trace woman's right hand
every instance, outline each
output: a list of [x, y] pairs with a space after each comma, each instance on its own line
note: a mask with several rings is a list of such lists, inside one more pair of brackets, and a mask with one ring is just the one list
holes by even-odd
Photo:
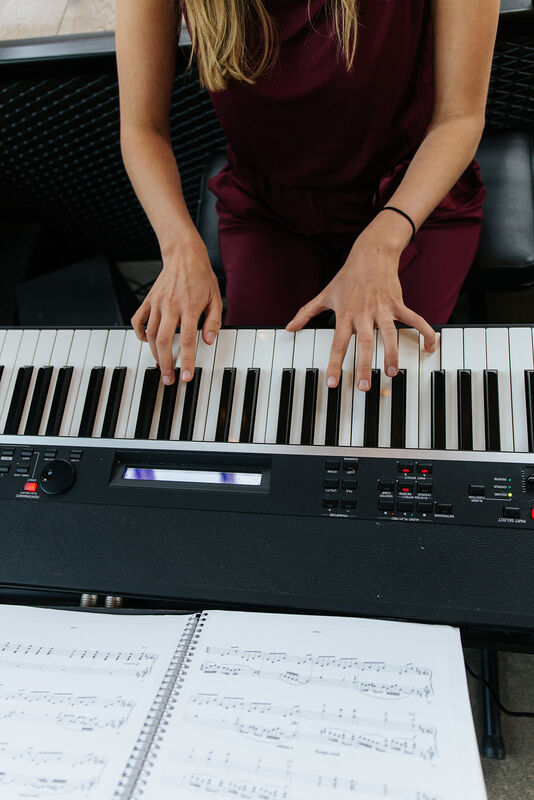
[[202, 337], [207, 344], [212, 344], [221, 326], [222, 302], [217, 279], [212, 269], [206, 246], [198, 234], [192, 239], [175, 247], [164, 255], [162, 270], [140, 307], [130, 321], [138, 338], [148, 343], [152, 353], [161, 370], [162, 382], [167, 385], [174, 383], [174, 366], [172, 354], [173, 341], [176, 328], [180, 324], [181, 379], [187, 382], [192, 378], [195, 364], [196, 338], [199, 318], [204, 311], [206, 316], [202, 329]]

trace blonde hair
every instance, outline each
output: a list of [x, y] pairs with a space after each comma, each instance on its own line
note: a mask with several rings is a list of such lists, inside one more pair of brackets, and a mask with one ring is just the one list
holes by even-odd
[[[227, 89], [229, 79], [254, 84], [257, 78], [269, 70], [278, 58], [280, 44], [278, 24], [265, 9], [262, 0], [182, 0], [186, 10], [192, 44], [191, 55], [186, 69], [191, 68], [196, 50], [200, 85], [210, 91]], [[352, 68], [356, 47], [358, 21], [357, 16], [358, 0], [327, 0], [326, 6], [331, 7], [339, 53], [343, 52], [348, 70]], [[259, 30], [263, 50], [258, 57], [250, 53], [246, 40], [247, 28]], [[308, 17], [310, 21], [310, 0], [308, 0]]]

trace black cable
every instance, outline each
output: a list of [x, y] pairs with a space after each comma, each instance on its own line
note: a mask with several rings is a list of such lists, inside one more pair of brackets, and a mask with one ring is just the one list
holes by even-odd
[[474, 673], [467, 663], [468, 662], [464, 659], [465, 666], [468, 673], [474, 678], [484, 683], [487, 687], [496, 703], [502, 712], [510, 716], [519, 717], [534, 718], [534, 712], [518, 711], [513, 711], [504, 707], [495, 691], [489, 682], [484, 678]]

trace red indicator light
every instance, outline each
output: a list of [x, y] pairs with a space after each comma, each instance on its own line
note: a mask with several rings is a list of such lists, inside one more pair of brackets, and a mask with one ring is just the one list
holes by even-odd
[[428, 474], [429, 472], [429, 470], [427, 469], [423, 469], [421, 470], [422, 474]]
[[402, 491], [405, 492], [410, 492], [410, 489], [408, 488], [402, 488]]
[[33, 482], [29, 481], [31, 482], [26, 482], [24, 486], [24, 490], [30, 492], [36, 492], [37, 490], [37, 482]]
[[532, 519], [534, 519], [534, 507], [530, 509], [531, 520]]
[[408, 468], [404, 468], [403, 467], [402, 472], [406, 474], [410, 473], [410, 469]]

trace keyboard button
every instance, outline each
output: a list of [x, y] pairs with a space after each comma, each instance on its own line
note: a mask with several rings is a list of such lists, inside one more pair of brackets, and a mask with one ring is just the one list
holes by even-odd
[[330, 470], [339, 470], [340, 465], [340, 461], [336, 459], [327, 459], [325, 462], [325, 469]]
[[480, 496], [485, 497], [485, 486], [481, 485], [476, 485], [470, 484], [468, 488], [468, 494], [471, 496]]
[[356, 508], [356, 499], [352, 497], [343, 497], [341, 501], [341, 507], [344, 508], [352, 509]]
[[394, 504], [392, 499], [383, 499], [378, 501], [378, 510], [387, 511], [393, 511]]
[[432, 494], [433, 490], [433, 485], [432, 481], [417, 481], [417, 492], [421, 494], [428, 494], [426, 495]]
[[354, 490], [358, 488], [357, 487], [358, 483], [356, 479], [343, 479], [342, 482], [342, 487], [345, 489], [350, 489]]
[[399, 499], [397, 502], [397, 511], [409, 512], [413, 511], [413, 500]]
[[432, 474], [432, 469], [433, 465], [431, 463], [425, 462], [418, 462], [417, 466], [417, 470], [418, 472], [426, 475], [427, 474]]
[[331, 489], [337, 489], [339, 485], [339, 480], [336, 478], [328, 478], [324, 480], [324, 488]]
[[44, 452], [44, 458], [51, 459], [55, 458], [57, 454], [57, 450], [53, 449], [46, 449]]
[[358, 458], [343, 458], [343, 470], [352, 474], [354, 474], [358, 469]]
[[452, 514], [452, 504], [448, 503], [438, 503], [436, 507], [436, 513], [441, 514]]
[[404, 494], [412, 493], [413, 490], [416, 484], [411, 482], [403, 481], [397, 481], [398, 487], [398, 491]]
[[1, 452], [2, 457], [12, 458], [14, 454], [14, 448], [3, 448]]
[[414, 472], [414, 463], [412, 462], [399, 462], [398, 465], [398, 472], [400, 473], [409, 474]]
[[420, 513], [433, 513], [433, 501], [417, 501], [417, 511]]
[[0, 474], [4, 474], [8, 472], [10, 468], [10, 465], [6, 464], [0, 464]]
[[21, 457], [24, 458], [31, 458], [33, 455], [33, 449], [30, 449], [26, 448], [21, 450]]
[[503, 516], [509, 518], [520, 518], [521, 516], [520, 508], [516, 507], [504, 506], [503, 511]]
[[393, 492], [394, 488], [394, 482], [384, 481], [380, 481], [379, 484], [379, 491], [382, 492]]
[[338, 500], [337, 497], [323, 497], [322, 506], [328, 508], [337, 508], [338, 504]]

